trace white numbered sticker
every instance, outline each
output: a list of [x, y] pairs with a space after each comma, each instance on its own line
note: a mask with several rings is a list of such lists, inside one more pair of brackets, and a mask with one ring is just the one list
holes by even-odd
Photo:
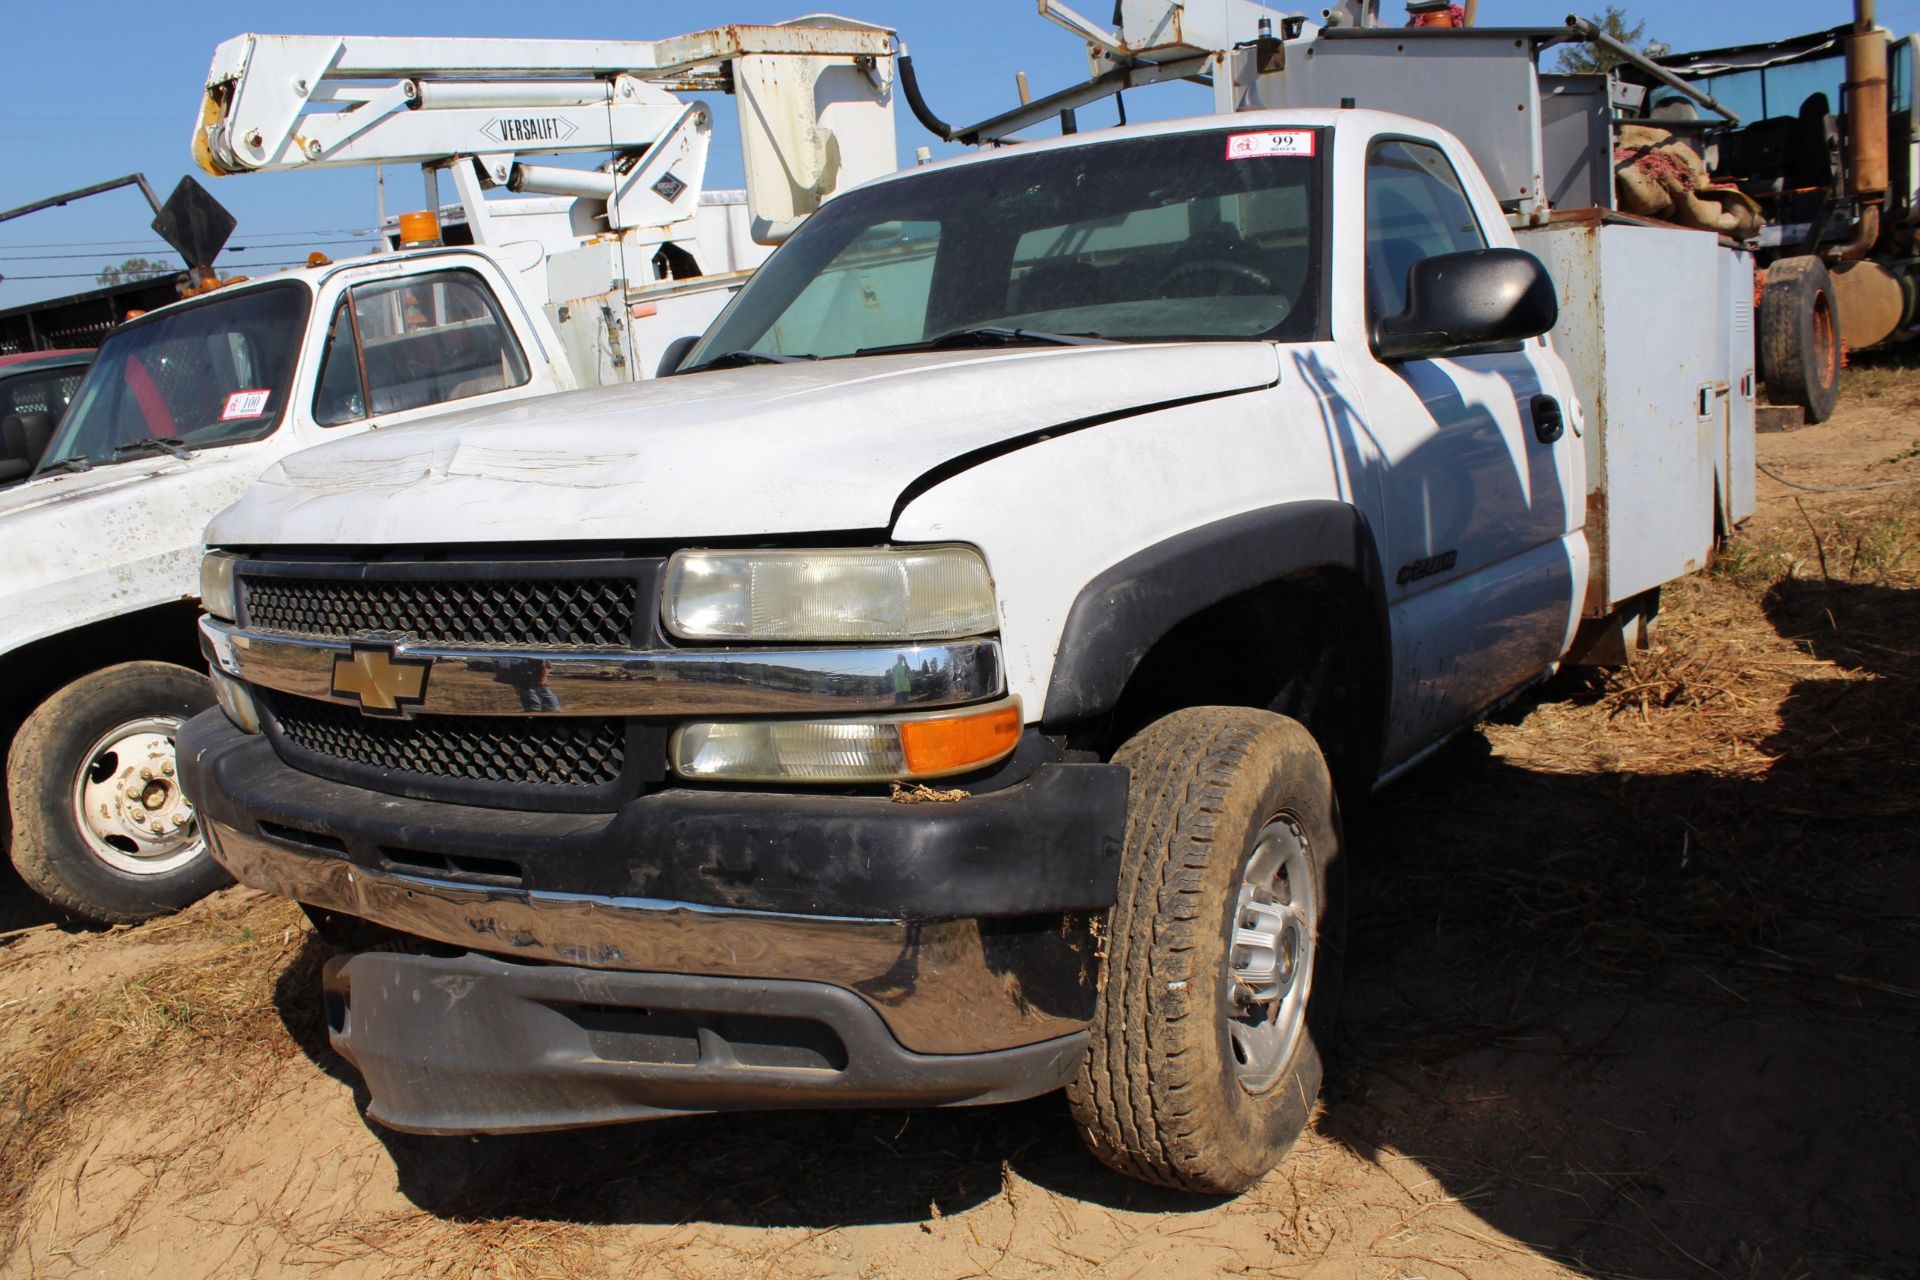
[[271, 395], [271, 389], [250, 389], [233, 392], [227, 397], [221, 415], [221, 421], [257, 417], [263, 415]]
[[1230, 160], [1267, 157], [1314, 157], [1316, 134], [1311, 130], [1278, 130], [1230, 135], [1227, 140], [1226, 158]]

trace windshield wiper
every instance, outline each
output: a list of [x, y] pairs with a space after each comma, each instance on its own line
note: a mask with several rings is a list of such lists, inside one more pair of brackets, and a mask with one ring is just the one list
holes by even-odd
[[988, 325], [958, 329], [926, 340], [858, 349], [853, 354], [857, 356], [966, 347], [1034, 344], [1076, 346], [1113, 345], [1117, 341], [1092, 333], [1056, 333], [1001, 326]]
[[175, 442], [155, 437], [123, 443], [112, 450], [112, 458], [134, 457], [143, 454], [159, 452], [183, 460], [190, 458], [190, 451], [185, 447]]
[[809, 354], [797, 355], [773, 354], [742, 350], [737, 350], [710, 359], [678, 372], [691, 372], [712, 369], [764, 364], [782, 364], [818, 360], [817, 356]]
[[184, 460], [191, 458], [191, 452], [185, 447], [173, 441], [156, 438], [147, 438], [117, 445], [107, 459], [97, 460], [85, 454], [76, 454], [41, 466], [35, 470], [30, 478], [61, 473], [77, 473], [91, 470], [101, 461], [110, 462], [152, 453], [162, 453]]

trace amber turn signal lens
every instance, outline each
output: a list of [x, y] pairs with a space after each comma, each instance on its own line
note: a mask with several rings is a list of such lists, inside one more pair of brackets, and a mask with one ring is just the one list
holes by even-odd
[[1018, 704], [999, 706], [980, 714], [951, 718], [910, 721], [900, 724], [900, 739], [909, 776], [926, 776], [960, 771], [968, 767], [993, 761], [1012, 751], [1021, 734], [1021, 713]]
[[401, 246], [406, 247], [437, 245], [441, 242], [441, 232], [436, 211], [407, 211], [398, 215], [397, 221]]
[[677, 728], [668, 746], [673, 770], [683, 778], [804, 783], [849, 783], [915, 780], [964, 773], [1005, 757], [1017, 746], [1024, 723], [1018, 698], [1007, 697], [998, 702], [961, 709], [867, 718], [692, 722]]

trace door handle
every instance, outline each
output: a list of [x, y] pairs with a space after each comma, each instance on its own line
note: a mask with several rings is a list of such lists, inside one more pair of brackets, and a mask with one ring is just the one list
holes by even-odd
[[1531, 415], [1536, 439], [1543, 444], [1552, 444], [1560, 440], [1564, 432], [1564, 419], [1561, 406], [1554, 397], [1542, 394], [1533, 397], [1531, 401]]

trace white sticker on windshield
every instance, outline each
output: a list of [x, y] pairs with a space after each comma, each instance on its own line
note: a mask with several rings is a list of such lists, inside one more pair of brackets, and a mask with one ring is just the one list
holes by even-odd
[[220, 421], [257, 417], [263, 415], [271, 395], [271, 389], [250, 389], [233, 392], [226, 398]]
[[1230, 160], [1264, 157], [1313, 157], [1315, 153], [1315, 133], [1311, 130], [1279, 130], [1229, 135], [1227, 142], [1226, 158]]

